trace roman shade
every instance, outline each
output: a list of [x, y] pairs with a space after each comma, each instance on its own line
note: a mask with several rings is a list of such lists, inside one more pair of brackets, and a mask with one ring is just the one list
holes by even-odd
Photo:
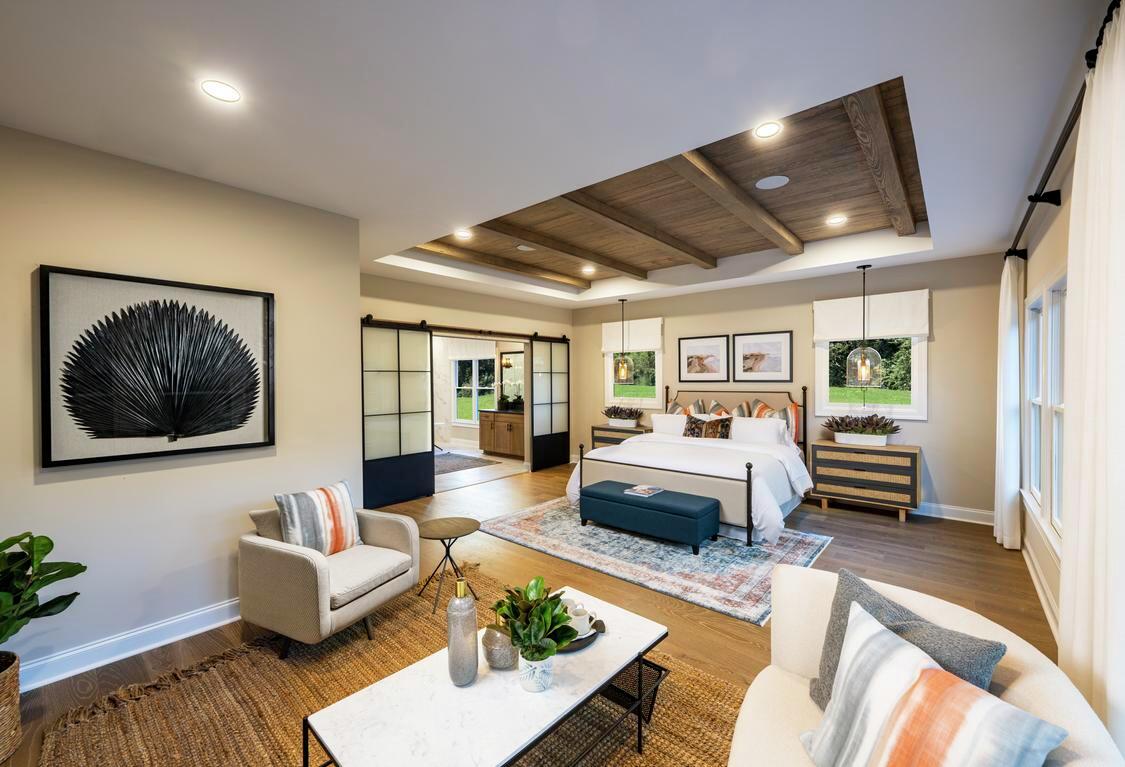
[[[867, 339], [910, 337], [928, 338], [930, 331], [929, 314], [930, 290], [922, 290], [870, 295], [867, 299]], [[838, 299], [813, 302], [814, 322], [813, 342], [860, 340], [864, 337], [862, 322], [863, 301], [860, 296]]]
[[602, 324], [602, 353], [649, 351], [661, 352], [663, 335], [662, 328], [662, 318], [648, 318], [650, 319], [631, 320], [625, 321], [625, 349], [622, 351], [622, 335], [621, 322], [610, 322]]

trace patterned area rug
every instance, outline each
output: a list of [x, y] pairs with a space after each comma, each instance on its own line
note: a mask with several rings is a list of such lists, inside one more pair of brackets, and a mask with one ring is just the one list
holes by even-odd
[[435, 475], [439, 475], [491, 465], [497, 465], [499, 461], [487, 459], [455, 453], [435, 453], [434, 459], [435, 465]]
[[717, 542], [705, 541], [698, 556], [693, 555], [690, 547], [596, 525], [581, 526], [577, 509], [563, 497], [536, 506], [483, 522], [481, 529], [490, 534], [708, 608], [763, 627], [771, 615], [770, 576], [775, 565], [782, 563], [810, 567], [831, 541], [831, 537], [784, 529], [777, 544], [747, 547], [744, 542], [722, 537]]
[[[444, 610], [430, 616], [432, 601], [411, 591], [383, 606], [374, 613], [376, 639], [370, 642], [359, 624], [316, 646], [294, 645], [287, 660], [280, 660], [271, 640], [260, 640], [235, 648], [191, 666], [164, 675], [150, 683], [125, 687], [93, 704], [67, 713], [46, 731], [39, 767], [148, 767], [165, 766], [218, 767], [301, 764], [301, 718], [439, 650], [446, 645]], [[660, 688], [651, 727], [646, 727], [644, 756], [635, 753], [635, 726], [626, 722], [581, 764], [585, 767], [711, 767], [727, 764], [731, 736], [745, 688], [713, 677], [660, 652], [648, 655], [671, 671]], [[581, 748], [617, 717], [621, 709], [597, 696], [518, 762], [519, 767], [544, 767], [569, 763]], [[479, 595], [477, 620], [482, 627], [492, 619], [487, 606], [503, 595], [500, 582], [473, 571], [468, 575]], [[457, 711], [434, 711], [432, 715], [452, 727]], [[310, 762], [321, 765], [327, 757], [315, 745]], [[559, 662], [581, 662], [580, 652]]]

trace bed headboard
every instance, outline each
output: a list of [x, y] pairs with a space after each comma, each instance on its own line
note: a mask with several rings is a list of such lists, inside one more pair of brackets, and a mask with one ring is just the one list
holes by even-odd
[[786, 390], [741, 390], [683, 389], [676, 391], [665, 385], [665, 408], [674, 401], [681, 397], [690, 402], [702, 398], [707, 406], [713, 398], [729, 410], [733, 410], [740, 402], [756, 398], [777, 409], [793, 404], [797, 404], [799, 411], [799, 421], [797, 433], [797, 443], [805, 457], [807, 464], [809, 457], [807, 399], [807, 386], [800, 386], [799, 399], [794, 398], [793, 392]]

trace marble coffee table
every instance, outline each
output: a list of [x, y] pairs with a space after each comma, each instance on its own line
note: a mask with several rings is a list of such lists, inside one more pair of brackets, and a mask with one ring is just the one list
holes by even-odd
[[[555, 656], [553, 681], [550, 689], [536, 694], [521, 688], [517, 670], [495, 671], [489, 668], [481, 652], [476, 682], [464, 688], [455, 687], [448, 677], [447, 653], [444, 649], [303, 719], [304, 763], [309, 767], [311, 735], [330, 758], [322, 764], [343, 767], [411, 766], [442, 767], [492, 767], [511, 764], [548, 735], [570, 715], [600, 693], [620, 706], [622, 712], [602, 734], [603, 738], [632, 716], [636, 717], [638, 752], [643, 748], [643, 728], [655, 702], [655, 693], [667, 671], [643, 656], [667, 636], [667, 627], [575, 589], [564, 588], [565, 595], [585, 605], [605, 623], [606, 632], [585, 649]], [[579, 762], [602, 738], [581, 744], [584, 749], [571, 763]]]

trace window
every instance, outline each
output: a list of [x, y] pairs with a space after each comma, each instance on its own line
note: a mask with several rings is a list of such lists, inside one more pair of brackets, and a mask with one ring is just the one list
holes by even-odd
[[479, 420], [479, 410], [484, 409], [494, 409], [496, 405], [495, 380], [495, 358], [483, 358], [481, 359], [460, 359], [452, 361], [453, 369], [452, 379], [454, 383], [454, 408], [453, 421], [465, 424], [476, 424]]
[[846, 386], [846, 361], [849, 354], [863, 342], [854, 340], [843, 341], [833, 340], [821, 341], [816, 344], [816, 415], [821, 416], [875, 412], [895, 418], [909, 420], [926, 418], [926, 377], [927, 339], [918, 337], [869, 339], [866, 344], [879, 352], [883, 362], [883, 386], [878, 388], [850, 388]]
[[1027, 399], [1028, 469], [1027, 488], [1035, 499], [1041, 503], [1042, 411], [1041, 383], [1043, 375], [1041, 357], [1043, 332], [1042, 299], [1029, 304], [1026, 321]]
[[662, 377], [659, 364], [660, 356], [656, 351], [631, 351], [626, 354], [632, 360], [634, 378], [632, 384], [621, 384], [614, 382], [612, 368], [613, 358], [621, 353], [610, 352], [605, 355], [606, 404], [627, 405], [644, 408], [663, 408]]
[[1025, 407], [1026, 459], [1025, 490], [1034, 502], [1032, 511], [1055, 532], [1061, 534], [1063, 479], [1065, 325], [1066, 315], [1066, 276], [1055, 281], [1048, 289], [1028, 300], [1025, 320], [1026, 400]]

